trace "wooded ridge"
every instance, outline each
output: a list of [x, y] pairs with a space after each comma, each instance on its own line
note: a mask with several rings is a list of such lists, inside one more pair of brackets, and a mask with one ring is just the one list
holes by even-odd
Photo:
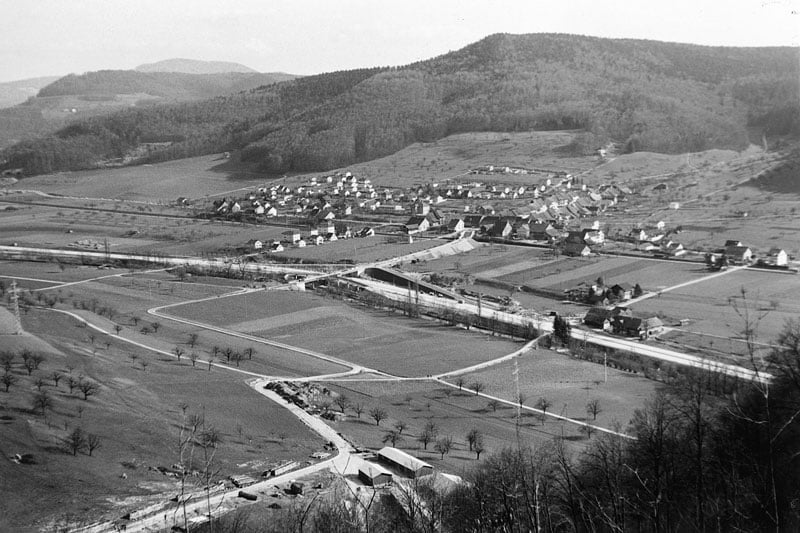
[[[748, 128], [771, 135], [800, 135], [800, 107], [796, 96], [800, 90], [800, 71], [797, 48], [733, 48], [555, 34], [510, 35], [497, 33], [455, 52], [402, 67], [359, 69], [305, 77], [201, 101], [136, 108], [73, 123], [51, 135], [14, 145], [2, 154], [8, 168], [24, 168], [26, 174], [96, 167], [106, 161], [123, 157], [145, 141], [164, 140], [173, 144], [135, 162], [151, 162], [240, 149], [242, 158], [268, 173], [327, 170], [391, 154], [414, 142], [430, 142], [451, 134], [478, 131], [510, 131], [580, 129], [588, 133], [567, 150], [586, 154], [609, 139], [623, 144], [627, 151], [646, 150], [673, 153], [719, 148], [740, 149], [748, 145]], [[54, 85], [61, 86], [78, 81], [62, 79]]]

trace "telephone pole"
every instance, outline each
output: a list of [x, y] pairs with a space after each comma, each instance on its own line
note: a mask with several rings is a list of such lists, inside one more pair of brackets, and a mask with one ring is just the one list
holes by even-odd
[[11, 287], [11, 298], [13, 305], [13, 309], [15, 320], [15, 335], [22, 335], [23, 331], [21, 324], [21, 320], [19, 308], [19, 301], [16, 282], [15, 280], [12, 280]]

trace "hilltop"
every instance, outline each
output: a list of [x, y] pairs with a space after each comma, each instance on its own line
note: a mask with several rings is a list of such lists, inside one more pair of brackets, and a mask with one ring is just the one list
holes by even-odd
[[48, 76], [0, 83], [0, 108], [7, 108], [22, 103], [31, 97], [36, 95], [41, 88], [57, 80], [60, 76]]
[[[452, 134], [485, 131], [581, 130], [587, 133], [565, 150], [577, 154], [591, 153], [597, 146], [613, 140], [626, 152], [643, 151], [674, 153], [712, 149], [742, 149], [750, 142], [749, 134], [779, 136], [800, 134], [796, 97], [800, 76], [796, 48], [732, 48], [554, 34], [510, 35], [498, 33], [455, 52], [402, 67], [364, 69], [309, 76], [202, 101], [125, 110], [103, 118], [84, 120], [46, 137], [14, 146], [3, 154], [11, 168], [24, 168], [27, 174], [103, 166], [107, 161], [150, 162], [241, 149], [241, 159], [269, 173], [325, 170], [386, 156], [416, 142], [430, 142]], [[165, 141], [163, 146], [140, 157], [142, 139]]]
[[220, 61], [208, 61], [180, 58], [173, 58], [152, 63], [144, 64], [137, 66], [134, 70], [141, 72], [176, 72], [192, 74], [210, 74], [231, 72], [248, 73], [257, 73], [257, 71], [239, 63]]
[[[248, 90], [274, 83], [294, 79], [294, 75], [282, 73], [258, 73], [244, 67], [248, 71], [229, 71], [209, 73], [189, 73], [157, 70], [152, 71], [120, 70], [105, 70], [61, 77], [41, 78], [0, 85], [0, 103], [4, 94], [8, 93], [12, 107], [0, 110], [0, 148], [19, 141], [49, 134], [71, 122], [97, 116], [104, 116], [123, 109], [134, 108], [162, 103], [175, 103], [207, 99]], [[234, 69], [237, 64], [217, 62], [205, 67], [209, 70], [228, 64]], [[164, 63], [166, 67], [181, 65], [168, 61]], [[195, 63], [188, 63], [186, 69]]]

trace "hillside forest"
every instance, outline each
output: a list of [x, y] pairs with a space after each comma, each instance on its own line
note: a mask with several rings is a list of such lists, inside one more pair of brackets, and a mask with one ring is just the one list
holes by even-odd
[[[628, 151], [687, 152], [714, 148], [743, 149], [750, 140], [749, 134], [775, 136], [800, 135], [800, 68], [796, 48], [726, 48], [637, 40], [610, 39], [554, 34], [513, 35], [499, 34], [439, 57], [401, 67], [363, 69], [328, 73], [271, 84], [205, 100], [127, 109], [105, 116], [76, 121], [53, 133], [18, 143], [1, 153], [7, 168], [23, 168], [26, 174], [97, 167], [111, 160], [122, 158], [142, 143], [164, 141], [172, 144], [135, 162], [154, 162], [222, 151], [241, 150], [241, 159], [268, 173], [325, 170], [385, 156], [416, 142], [430, 142], [451, 134], [476, 131], [583, 130], [587, 133], [565, 150], [583, 154], [608, 141], [618, 142]], [[80, 91], [91, 92], [92, 77], [60, 80], [41, 94], [81, 84]]]

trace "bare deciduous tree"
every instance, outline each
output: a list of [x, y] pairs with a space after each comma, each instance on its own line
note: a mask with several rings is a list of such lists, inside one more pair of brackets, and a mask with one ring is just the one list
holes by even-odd
[[453, 440], [451, 436], [448, 436], [437, 439], [434, 448], [437, 452], [441, 454], [441, 459], [443, 460], [444, 455], [449, 454], [453, 446]]
[[602, 410], [598, 399], [593, 399], [588, 401], [586, 405], [586, 411], [588, 415], [591, 415], [595, 421], [597, 416]]
[[94, 450], [98, 449], [101, 445], [101, 439], [98, 435], [90, 433], [86, 439], [86, 446], [89, 456], [92, 456]]
[[18, 378], [10, 373], [6, 372], [0, 379], [0, 383], [2, 383], [5, 387], [5, 392], [8, 393], [11, 386], [18, 382]]
[[370, 416], [376, 421], [376, 425], [379, 425], [382, 420], [386, 419], [387, 415], [386, 411], [379, 407], [373, 407], [369, 412]]
[[62, 441], [66, 449], [75, 456], [86, 447], [86, 437], [84, 431], [79, 427], [77, 427], [65, 438]]

